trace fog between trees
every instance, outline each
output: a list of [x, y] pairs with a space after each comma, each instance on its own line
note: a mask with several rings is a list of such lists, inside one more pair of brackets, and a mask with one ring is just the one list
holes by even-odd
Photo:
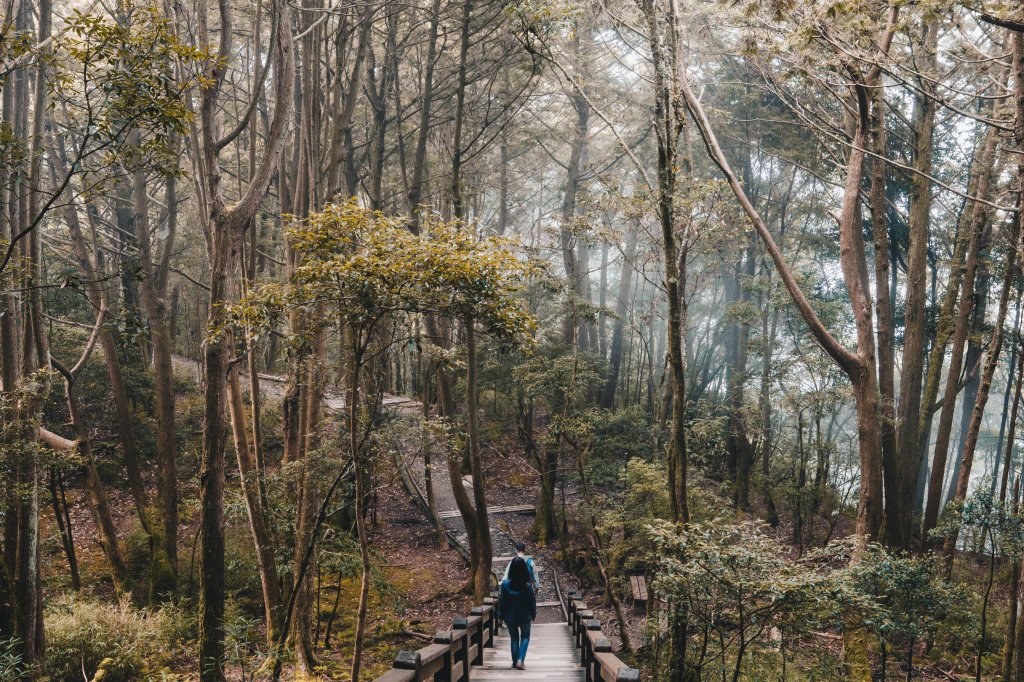
[[[393, 657], [491, 593], [505, 542], [527, 536], [550, 570], [592, 592], [621, 657], [653, 680], [1024, 679], [1018, 427], [1024, 371], [1022, 336], [1024, 173], [1024, 14], [1017, 3], [789, 2], [379, 0], [9, 1], [0, 13], [0, 516], [0, 676], [16, 679], [375, 679]], [[529, 529], [484, 513], [497, 500], [535, 506]], [[443, 511], [459, 517], [467, 559], [447, 548]], [[646, 612], [631, 606], [630, 575], [643, 575], [651, 588]]]

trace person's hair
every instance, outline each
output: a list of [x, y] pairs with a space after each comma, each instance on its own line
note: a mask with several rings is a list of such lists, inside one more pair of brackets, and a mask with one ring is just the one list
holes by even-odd
[[509, 570], [509, 581], [512, 588], [518, 590], [526, 589], [529, 579], [529, 570], [526, 562], [522, 557], [517, 557], [512, 560]]
[[522, 542], [518, 542], [515, 546], [517, 552], [525, 552], [526, 550], [526, 545]]

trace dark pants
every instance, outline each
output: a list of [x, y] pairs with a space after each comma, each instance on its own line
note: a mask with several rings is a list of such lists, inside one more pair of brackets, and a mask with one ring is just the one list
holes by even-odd
[[524, 660], [528, 647], [531, 629], [531, 624], [529, 621], [524, 624], [519, 625], [506, 622], [511, 642], [511, 654], [513, 663]]

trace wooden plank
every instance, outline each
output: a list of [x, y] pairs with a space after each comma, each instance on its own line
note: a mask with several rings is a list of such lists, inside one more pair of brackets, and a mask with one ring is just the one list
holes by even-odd
[[555, 624], [534, 624], [532, 630], [524, 671], [515, 670], [511, 666], [510, 644], [506, 628], [495, 640], [494, 648], [485, 650], [484, 665], [473, 669], [471, 679], [475, 682], [584, 682], [586, 673], [579, 665], [579, 657], [570, 630], [565, 623]]
[[[535, 513], [535, 505], [524, 504], [523, 505], [499, 506], [488, 507], [488, 514], [515, 513]], [[459, 518], [461, 515], [458, 510], [448, 510], [437, 513], [441, 519], [448, 519]]]
[[634, 575], [630, 577], [630, 583], [632, 595], [632, 599], [635, 601], [644, 602], [648, 600], [648, 591], [645, 576]]
[[376, 678], [375, 682], [412, 682], [416, 679], [416, 675], [415, 671], [409, 670], [390, 669], [381, 676]]
[[600, 667], [602, 682], [616, 682], [620, 670], [626, 667], [625, 665], [618, 657], [611, 653], [595, 653], [594, 657]]

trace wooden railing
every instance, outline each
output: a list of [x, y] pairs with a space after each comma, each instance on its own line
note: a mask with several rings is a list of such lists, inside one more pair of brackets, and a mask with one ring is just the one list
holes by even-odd
[[640, 678], [639, 670], [629, 667], [612, 652], [611, 642], [602, 634], [600, 622], [582, 600], [577, 598], [576, 592], [571, 591], [567, 593], [568, 603], [567, 613], [569, 626], [572, 631], [576, 645], [580, 652], [581, 665], [585, 670], [585, 678], [587, 682], [639, 682]]
[[483, 664], [484, 649], [492, 646], [498, 623], [495, 613], [496, 599], [485, 598], [483, 606], [472, 607], [469, 617], [455, 619], [450, 630], [437, 631], [432, 644], [417, 650], [403, 650], [398, 652], [389, 671], [377, 678], [375, 682], [457, 682], [470, 679], [469, 667]]

